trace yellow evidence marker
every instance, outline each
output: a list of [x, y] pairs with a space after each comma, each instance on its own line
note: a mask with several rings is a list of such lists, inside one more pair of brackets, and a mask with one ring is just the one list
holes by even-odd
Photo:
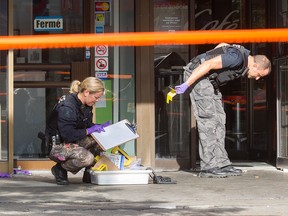
[[167, 93], [166, 102], [168, 105], [171, 100], [172, 102], [172, 98], [176, 95], [176, 90], [170, 87], [169, 88], [171, 89], [170, 92]]

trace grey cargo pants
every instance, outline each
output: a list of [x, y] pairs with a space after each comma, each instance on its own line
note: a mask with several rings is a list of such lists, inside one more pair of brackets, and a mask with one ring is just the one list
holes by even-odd
[[[217, 95], [214, 90], [213, 86], [207, 78], [204, 77], [199, 80], [192, 86], [192, 90], [190, 94], [190, 97], [194, 115], [196, 119], [199, 136], [199, 155], [201, 160], [200, 162], [201, 170], [206, 170], [217, 167], [220, 168], [231, 164], [227, 153], [225, 149], [225, 135], [226, 131], [225, 127], [226, 119], [226, 115], [223, 108], [222, 101], [222, 95], [219, 91]], [[194, 69], [200, 65], [200, 60], [196, 58], [184, 68], [184, 83], [189, 77]]]
[[65, 144], [65, 143], [58, 145], [53, 145], [53, 146], [49, 155], [49, 158], [54, 161], [61, 164], [64, 169], [71, 172], [71, 173], [75, 174], [83, 168], [86, 167], [93, 166], [95, 163], [95, 156], [100, 154], [101, 150], [97, 143], [96, 142], [91, 136], [87, 136], [87, 137], [81, 140], [74, 144], [75, 143], [71, 143]]

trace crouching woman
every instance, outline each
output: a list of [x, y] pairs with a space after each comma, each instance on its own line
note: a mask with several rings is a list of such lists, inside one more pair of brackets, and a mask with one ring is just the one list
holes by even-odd
[[92, 122], [93, 112], [92, 114], [93, 105], [104, 95], [105, 91], [104, 84], [100, 79], [93, 77], [88, 77], [81, 82], [75, 81], [70, 85], [73, 87], [73, 91], [69, 94], [62, 96], [56, 104], [50, 117], [47, 122], [46, 129], [46, 134], [52, 144], [52, 148], [49, 155], [50, 159], [57, 163], [50, 169], [55, 178], [58, 185], [69, 185], [67, 171], [75, 174], [79, 172], [82, 168], [86, 167], [83, 177], [83, 182], [90, 183], [90, 175], [87, 170], [95, 163], [94, 157], [101, 152], [100, 148], [90, 134], [94, 132], [103, 132], [105, 127], [109, 125], [109, 121], [103, 124], [93, 124]]

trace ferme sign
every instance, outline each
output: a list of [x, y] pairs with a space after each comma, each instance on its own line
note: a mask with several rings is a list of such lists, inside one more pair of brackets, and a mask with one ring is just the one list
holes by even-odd
[[37, 16], [39, 17], [35, 17], [34, 22], [34, 31], [62, 31], [63, 29], [63, 17], [59, 16]]

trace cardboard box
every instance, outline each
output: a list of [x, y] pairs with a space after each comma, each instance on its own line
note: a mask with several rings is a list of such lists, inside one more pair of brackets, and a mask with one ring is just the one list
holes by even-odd
[[149, 178], [149, 174], [153, 171], [149, 170], [121, 170], [119, 171], [90, 171], [91, 179], [91, 183], [94, 184], [101, 185], [105, 185], [132, 184], [148, 184]]
[[93, 171], [93, 169], [95, 170], [99, 168], [102, 164], [105, 164], [107, 167], [108, 171], [116, 171], [120, 169], [113, 163], [112, 163], [110, 159], [104, 155], [102, 155], [99, 160], [92, 168]]

